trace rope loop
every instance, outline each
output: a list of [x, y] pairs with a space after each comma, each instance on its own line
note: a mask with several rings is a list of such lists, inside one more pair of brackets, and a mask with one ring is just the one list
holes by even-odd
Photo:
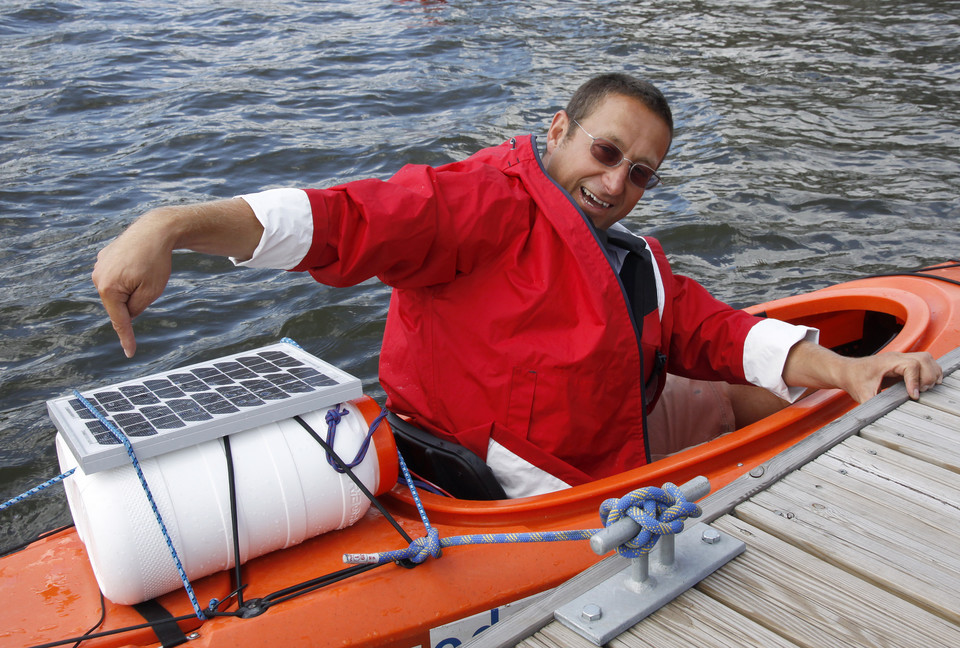
[[[374, 434], [382, 421], [386, 417], [387, 411], [384, 407], [380, 413], [372, 422], [353, 460], [349, 462], [337, 462], [329, 451], [326, 454], [328, 464], [337, 472], [343, 474], [349, 469], [357, 467], [364, 459], [368, 450]], [[351, 412], [346, 408], [340, 409], [343, 404], [338, 404], [328, 410], [325, 416], [325, 421], [328, 427], [326, 441], [330, 448], [334, 447], [338, 425], [344, 416]]]
[[600, 508], [600, 516], [606, 528], [626, 516], [634, 520], [641, 527], [638, 534], [617, 548], [619, 555], [628, 558], [635, 558], [649, 553], [656, 544], [660, 537], [680, 533], [683, 529], [683, 520], [690, 517], [699, 517], [701, 510], [697, 504], [687, 501], [678, 487], [671, 483], [666, 483], [662, 488], [648, 487], [635, 490], [620, 499], [611, 498], [603, 502]]

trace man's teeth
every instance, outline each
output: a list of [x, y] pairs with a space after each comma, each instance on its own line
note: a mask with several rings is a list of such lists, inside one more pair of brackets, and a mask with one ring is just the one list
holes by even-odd
[[596, 204], [601, 207], [608, 208], [612, 206], [612, 204], [604, 202], [585, 188], [581, 187], [581, 191], [584, 196], [587, 200]]

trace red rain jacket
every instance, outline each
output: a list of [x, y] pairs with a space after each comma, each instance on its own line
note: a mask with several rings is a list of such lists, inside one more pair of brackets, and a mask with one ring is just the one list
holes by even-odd
[[[455, 440], [485, 458], [490, 437], [519, 456], [574, 486], [648, 462], [642, 421], [642, 382], [651, 378], [659, 351], [671, 372], [692, 377], [744, 382], [742, 356], [745, 334], [759, 320], [714, 299], [695, 281], [673, 274], [658, 241], [643, 238], [656, 258], [662, 296], [642, 319], [643, 377], [635, 323], [621, 283], [599, 240], [607, 233], [597, 231], [568, 195], [545, 174], [532, 136], [525, 136], [479, 152], [465, 160], [439, 167], [407, 165], [388, 181], [363, 180], [323, 190], [307, 190], [314, 220], [314, 245], [295, 270], [309, 271], [317, 280], [330, 285], [354, 285], [375, 275], [393, 288], [380, 361], [380, 380], [388, 396], [387, 406], [444, 439]], [[655, 381], [646, 396], [651, 408], [659, 392]]]

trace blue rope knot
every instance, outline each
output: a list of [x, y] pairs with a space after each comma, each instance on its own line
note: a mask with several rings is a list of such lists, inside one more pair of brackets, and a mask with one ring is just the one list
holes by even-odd
[[408, 549], [406, 558], [416, 564], [422, 564], [428, 557], [440, 558], [441, 554], [441, 545], [438, 532], [435, 528], [431, 527], [427, 530], [427, 535], [416, 539], [410, 545]]
[[600, 508], [600, 515], [605, 527], [609, 526], [626, 516], [634, 520], [640, 527], [640, 532], [633, 538], [617, 547], [618, 554], [627, 558], [635, 558], [649, 553], [661, 536], [680, 533], [683, 529], [683, 520], [689, 517], [698, 517], [702, 514], [699, 506], [687, 500], [677, 486], [667, 482], [662, 488], [648, 487], [635, 490], [620, 499], [611, 498], [603, 502]]
[[[356, 468], [364, 460], [373, 436], [380, 424], [387, 414], [385, 407], [372, 422], [358, 450], [355, 458], [349, 462], [343, 462], [342, 467], [334, 458], [328, 450], [326, 458], [328, 463], [336, 472], [343, 474], [348, 469]], [[325, 419], [328, 427], [326, 441], [330, 448], [334, 447], [338, 425], [344, 416], [350, 413], [346, 408], [340, 409], [342, 404], [338, 404], [326, 412]]]
[[337, 424], [339, 424], [343, 416], [349, 413], [347, 409], [340, 410], [340, 405], [335, 405], [333, 408], [327, 411], [325, 418], [326, 423], [334, 429], [335, 429]]

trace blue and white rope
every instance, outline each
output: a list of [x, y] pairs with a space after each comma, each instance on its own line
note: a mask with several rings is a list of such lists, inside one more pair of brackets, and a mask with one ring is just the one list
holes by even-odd
[[457, 546], [492, 544], [506, 544], [587, 540], [600, 529], [543, 532], [479, 534], [439, 538], [436, 529], [431, 527], [428, 531], [428, 535], [417, 539], [407, 548], [398, 550], [368, 554], [344, 554], [343, 559], [344, 563], [363, 564], [383, 564], [395, 561], [406, 560], [419, 564], [430, 557], [439, 558], [442, 548]]
[[[668, 482], [663, 489], [652, 487], [635, 490], [620, 499], [608, 499], [601, 504], [600, 514], [605, 528], [626, 515], [638, 522], [641, 531], [636, 536], [618, 547], [618, 553], [626, 557], [635, 557], [648, 553], [662, 536], [679, 533], [683, 530], [683, 518], [700, 516], [701, 510], [696, 504], [688, 502], [678, 487]], [[591, 529], [544, 532], [480, 534], [440, 538], [437, 531], [430, 524], [402, 456], [399, 463], [426, 529], [426, 535], [413, 541], [407, 548], [385, 552], [362, 554], [344, 554], [344, 563], [365, 564], [384, 564], [389, 562], [407, 560], [419, 565], [430, 557], [438, 558], [445, 547], [486, 544], [549, 542], [587, 540], [602, 529]]]
[[74, 394], [85, 407], [94, 414], [97, 418], [125, 448], [160, 528], [161, 532], [170, 552], [182, 582], [198, 619], [205, 621], [206, 617], [200, 607], [193, 589], [184, 569], [181, 561], [157, 506], [141, 468], [140, 463], [127, 436], [101, 414], [79, 391], [74, 390]]
[[77, 469], [73, 468], [39, 485], [32, 488], [0, 505], [0, 511], [5, 509], [61, 481], [73, 474]]
[[[427, 537], [438, 538], [437, 532], [432, 528], [416, 488], [414, 484], [413, 479], [398, 448], [397, 453], [400, 467], [412, 496], [419, 514], [427, 532]], [[431, 554], [435, 557], [439, 557], [439, 546], [434, 549], [431, 545]]]

